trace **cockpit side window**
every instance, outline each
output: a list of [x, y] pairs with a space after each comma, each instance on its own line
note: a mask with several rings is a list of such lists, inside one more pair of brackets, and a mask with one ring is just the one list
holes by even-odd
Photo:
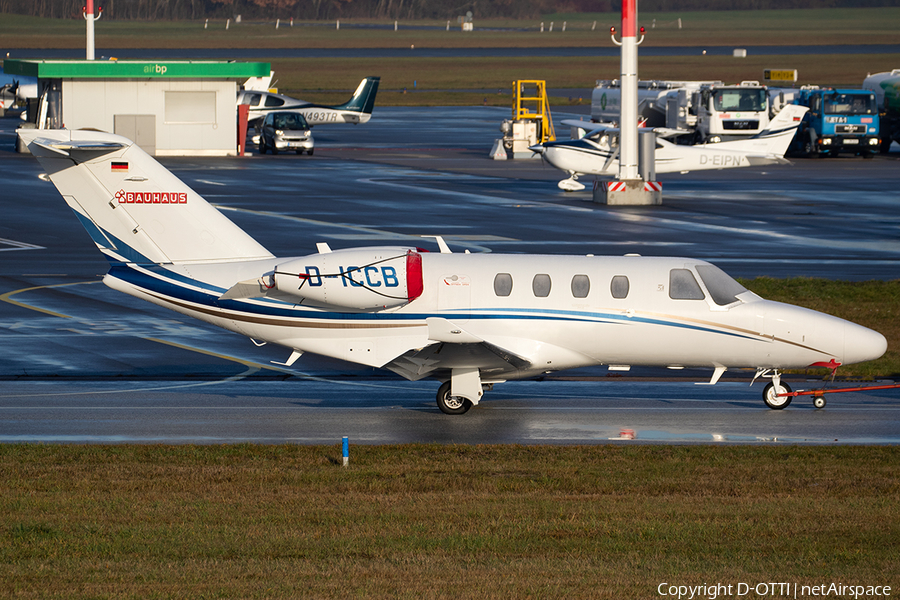
[[718, 306], [726, 306], [738, 301], [737, 295], [747, 292], [747, 289], [716, 266], [712, 265], [697, 265], [696, 269], [713, 300]]
[[284, 100], [275, 96], [271, 95], [267, 95], [265, 101], [265, 107], [276, 107], [284, 105]]
[[698, 300], [704, 300], [705, 296], [696, 279], [691, 271], [687, 269], [672, 269], [670, 272], [669, 285], [669, 295], [671, 299]]

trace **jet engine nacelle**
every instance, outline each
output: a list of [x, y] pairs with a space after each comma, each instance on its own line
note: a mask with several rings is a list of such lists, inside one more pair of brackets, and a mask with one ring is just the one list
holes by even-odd
[[329, 252], [295, 259], [277, 266], [273, 274], [274, 286], [279, 292], [303, 298], [302, 304], [362, 310], [388, 308], [403, 305], [417, 298], [423, 292], [422, 258], [418, 252], [407, 248], [391, 247]]

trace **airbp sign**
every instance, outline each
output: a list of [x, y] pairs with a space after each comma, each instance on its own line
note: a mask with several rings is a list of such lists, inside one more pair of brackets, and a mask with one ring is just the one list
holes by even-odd
[[244, 78], [258, 76], [267, 76], [270, 72], [270, 63], [247, 63], [212, 61], [168, 61], [162, 62], [152, 61], [103, 60], [87, 61], [21, 60], [9, 59], [4, 62], [4, 70], [7, 74], [26, 75], [40, 78], [93, 79], [161, 78], [170, 79], [186, 78], [191, 79], [217, 79]]

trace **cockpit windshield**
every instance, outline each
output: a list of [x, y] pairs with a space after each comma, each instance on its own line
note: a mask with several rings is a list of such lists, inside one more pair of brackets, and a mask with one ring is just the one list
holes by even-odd
[[767, 109], [767, 94], [765, 90], [755, 89], [733, 89], [721, 90], [715, 90], [714, 102], [714, 106], [717, 111], [762, 111]]
[[877, 111], [873, 95], [850, 94], [834, 93], [825, 96], [825, 107], [824, 112], [832, 114], [860, 115], [869, 114], [875, 114]]
[[274, 121], [274, 126], [276, 129], [289, 130], [299, 130], [308, 129], [307, 123], [301, 114], [291, 113], [286, 113], [284, 114], [276, 114]]
[[748, 291], [745, 287], [714, 265], [697, 265], [696, 269], [714, 302], [720, 306], [726, 306], [739, 300], [737, 296]]

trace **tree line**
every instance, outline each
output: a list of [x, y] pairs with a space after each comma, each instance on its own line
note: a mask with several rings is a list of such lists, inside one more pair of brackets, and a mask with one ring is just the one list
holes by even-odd
[[[304, 20], [324, 20], [344, 18], [375, 19], [453, 19], [470, 11], [475, 18], [494, 18], [527, 19], [555, 13], [589, 13], [620, 12], [622, 0], [476, 0], [469, 2], [458, 0], [95, 0], [95, 6], [103, 7], [104, 18], [130, 20], [181, 20], [215, 18], [232, 18], [238, 15], [248, 19], [292, 18]], [[641, 13], [691, 11], [840, 8], [900, 6], [900, 0], [728, 0], [638, 0]], [[18, 14], [54, 18], [80, 18], [85, 0], [0, 0], [0, 13]]]

